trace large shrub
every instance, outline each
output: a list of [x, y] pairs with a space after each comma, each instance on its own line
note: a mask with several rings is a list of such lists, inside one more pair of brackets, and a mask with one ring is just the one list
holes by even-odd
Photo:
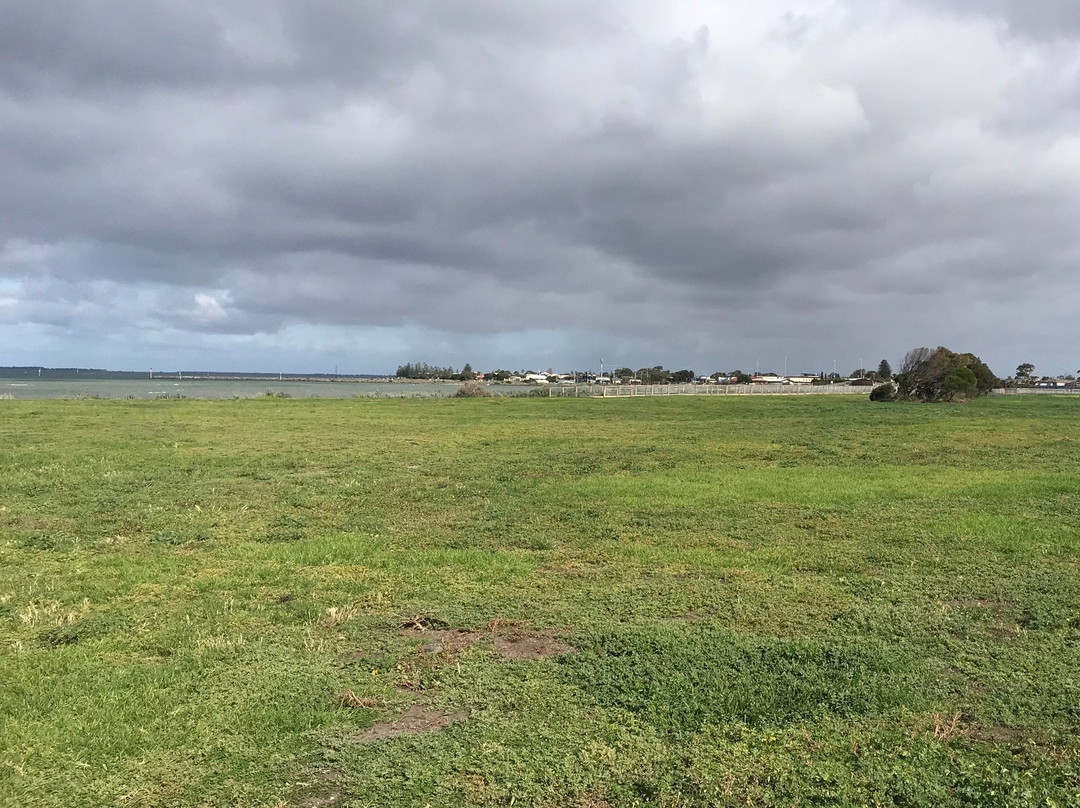
[[898, 397], [923, 401], [945, 401], [984, 395], [1000, 383], [998, 379], [980, 358], [970, 353], [957, 353], [940, 346], [935, 351], [923, 346], [908, 352], [899, 373], [894, 378], [898, 387]]
[[870, 392], [870, 401], [892, 401], [896, 398], [897, 390], [895, 386], [891, 383], [886, 383], [876, 387]]

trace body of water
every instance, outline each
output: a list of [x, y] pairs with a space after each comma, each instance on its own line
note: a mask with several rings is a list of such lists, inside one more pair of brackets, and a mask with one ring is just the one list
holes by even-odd
[[[448, 397], [454, 395], [461, 383], [362, 382], [340, 381], [328, 382], [259, 380], [228, 380], [157, 378], [153, 379], [96, 379], [78, 380], [0, 379], [0, 396], [18, 399], [65, 399], [83, 397], [153, 399], [178, 397], [221, 400], [239, 397], [249, 398], [272, 393], [298, 398], [405, 397]], [[522, 385], [491, 385], [491, 392], [496, 395], [518, 394], [534, 388]]]

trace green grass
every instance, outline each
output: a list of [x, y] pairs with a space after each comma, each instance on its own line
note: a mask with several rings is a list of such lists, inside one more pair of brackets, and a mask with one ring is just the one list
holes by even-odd
[[[1030, 396], [951, 405], [882, 405], [848, 397], [632, 399], [109, 401], [0, 401], [0, 805], [37, 806], [710, 806], [742, 805], [1080, 806], [1080, 400]], [[489, 641], [430, 655], [399, 627], [420, 614], [449, 627], [480, 629], [497, 619], [519, 633], [555, 630], [577, 653], [532, 660], [503, 660]], [[439, 732], [358, 743], [359, 732], [420, 702], [469, 717]], [[348, 708], [338, 696], [347, 690], [374, 707]]]

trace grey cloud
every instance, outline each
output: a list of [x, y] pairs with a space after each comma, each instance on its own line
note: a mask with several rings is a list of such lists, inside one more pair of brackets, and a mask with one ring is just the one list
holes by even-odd
[[948, 9], [963, 16], [989, 19], [1004, 22], [1012, 31], [1041, 38], [1057, 38], [1074, 36], [1080, 32], [1080, 6], [1070, 0], [1041, 0], [1034, 2], [1026, 0], [942, 0], [919, 0], [931, 10]]
[[[772, 351], [809, 333], [822, 355], [853, 339], [899, 353], [953, 309], [937, 301], [960, 295], [999, 308], [1060, 283], [1074, 254], [1080, 143], [1074, 138], [1078, 40], [1064, 4], [1036, 17], [1006, 2], [974, 13], [946, 4], [892, 2], [853, 8], [805, 3], [794, 13], [777, 1], [737, 11], [728, 4], [690, 4], [669, 31], [653, 28], [648, 4], [556, 2], [525, 8], [492, 0], [450, 5], [433, 1], [421, 4], [264, 2], [240, 4], [10, 3], [0, 35], [0, 138], [0, 277], [21, 285], [20, 318], [62, 329], [109, 329], [108, 297], [144, 330], [191, 334], [192, 341], [248, 339], [273, 354], [271, 335], [291, 329], [381, 329], [434, 345], [516, 344], [508, 335], [575, 330], [582, 351], [610, 342], [630, 350], [706, 353], [744, 340]], [[973, 319], [956, 324], [956, 335], [983, 333]], [[871, 306], [891, 313], [877, 318], [849, 311]], [[1035, 36], [1038, 25], [1055, 27], [1056, 37]]]

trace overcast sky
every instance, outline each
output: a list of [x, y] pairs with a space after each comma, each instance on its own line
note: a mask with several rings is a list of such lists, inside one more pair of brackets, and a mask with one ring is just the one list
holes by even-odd
[[408, 360], [482, 368], [594, 368], [616, 365], [760, 370], [852, 370], [925, 344], [975, 352], [1003, 377], [1027, 361], [1039, 372], [1075, 373], [1080, 364], [1080, 4], [1073, 0], [843, 0], [791, 2], [593, 0], [323, 1], [0, 0], [0, 364], [218, 370], [385, 372]]

